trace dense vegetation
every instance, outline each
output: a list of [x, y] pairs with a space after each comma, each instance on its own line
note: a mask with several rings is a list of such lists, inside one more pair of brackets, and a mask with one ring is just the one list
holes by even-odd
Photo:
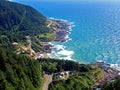
[[3, 46], [8, 47], [12, 44], [10, 43], [16, 42], [20, 43], [21, 42], [25, 42], [26, 40], [26, 36], [28, 36], [28, 35], [32, 37], [37, 36], [41, 34], [50, 33], [51, 31], [48, 27], [47, 29], [46, 19], [47, 21], [46, 17], [45, 17], [33, 8], [32, 7], [20, 4], [7, 1], [1, 0], [0, 3], [0, 46]]
[[11, 31], [12, 32], [17, 32], [18, 34], [27, 35], [35, 35], [39, 33], [43, 33], [48, 32], [48, 30], [46, 26], [46, 19], [43, 15], [38, 12], [33, 8], [29, 6], [26, 6], [21, 4], [5, 1], [1, 1], [0, 4], [0, 27], [8, 31], [5, 32]]
[[0, 90], [36, 90], [40, 87], [41, 87], [43, 80], [42, 70], [40, 64], [36, 61], [29, 58], [23, 55], [18, 55], [9, 50], [8, 50], [1, 48], [0, 49]]
[[76, 71], [83, 72], [87, 72], [92, 69], [91, 65], [88, 65], [80, 64], [77, 62], [65, 60], [51, 59], [39, 59], [37, 60], [41, 63], [42, 67], [43, 70], [50, 73], [53, 73], [65, 71]]
[[46, 34], [41, 34], [37, 36], [40, 40], [45, 42], [46, 40], [47, 42], [53, 40], [55, 37], [56, 36], [52, 33], [53, 34], [49, 33], [44, 33]]
[[[33, 60], [26, 56], [22, 55], [18, 55], [11, 51], [12, 50], [7, 50], [3, 48], [0, 48], [0, 90], [36, 90], [41, 87], [43, 80], [43, 74], [42, 72], [44, 71], [48, 73], [54, 73], [64, 71], [71, 71], [73, 72], [69, 79], [67, 80], [53, 82], [50, 86], [49, 90], [58, 90], [62, 87], [63, 89], [60, 90], [73, 90], [70, 88], [76, 87], [76, 90], [80, 90], [80, 87], [83, 90], [85, 89], [83, 88], [88, 88], [90, 89], [94, 82], [100, 78], [100, 76], [98, 75], [102, 74], [100, 70], [97, 68], [93, 66], [80, 64], [76, 62], [70, 61], [61, 60], [53, 59], [40, 59], [37, 61]], [[64, 88], [70, 85], [72, 86], [67, 88], [69, 88], [70, 89], [66, 89]], [[79, 89], [77, 89], [78, 87]]]
[[70, 61], [61, 60], [49, 59], [40, 59], [39, 62], [41, 63], [42, 67], [42, 69], [48, 73], [53, 73], [53, 72], [55, 73], [65, 71], [71, 71], [72, 74], [70, 76], [67, 80], [54, 81], [50, 84], [49, 89], [50, 90], [90, 90], [92, 89], [92, 85], [97, 81], [101, 79], [103, 75], [103, 72], [98, 68], [94, 66], [88, 65], [80, 64], [76, 62]]
[[120, 76], [117, 76], [119, 77], [115, 77], [117, 78], [111, 82], [108, 82], [104, 84], [101, 90], [120, 90]]
[[[56, 73], [64, 71], [69, 71], [72, 73], [71, 74], [67, 80], [62, 80], [54, 81], [50, 84], [49, 89], [50, 90], [91, 90], [94, 83], [100, 79], [101, 79], [103, 75], [102, 71], [98, 68], [94, 66], [81, 64], [71, 61], [60, 60], [54, 59], [40, 59], [36, 61], [24, 55], [18, 55], [12, 51], [10, 50], [16, 49], [11, 43], [16, 42], [24, 44], [28, 47], [28, 44], [26, 36], [29, 36], [29, 38], [32, 42], [32, 43], [31, 47], [37, 52], [42, 51], [40, 50], [44, 51], [44, 49], [41, 43], [43, 41], [47, 41], [51, 40], [55, 37], [53, 33], [50, 32], [52, 32], [51, 28], [46, 27], [50, 22], [46, 21], [47, 19], [41, 14], [31, 7], [11, 2], [9, 2], [5, 0], [0, 0], [0, 90], [36, 90], [41, 88], [42, 87], [43, 77], [43, 71], [50, 74], [52, 73]], [[120, 86], [120, 77], [117, 77], [115, 81], [108, 83], [105, 84], [102, 88], [102, 90], [109, 90], [107, 89], [114, 90], [119, 90]], [[6, 48], [8, 49], [3, 49]]]
[[66, 80], [56, 81], [50, 84], [49, 89], [50, 90], [92, 90], [92, 86], [94, 82], [93, 80], [88, 77], [90, 76], [80, 76], [78, 77], [72, 77]]
[[[47, 73], [55, 73], [65, 71], [71, 71], [72, 74], [70, 76], [67, 80], [62, 80], [54, 81], [50, 84], [49, 89], [50, 90], [92, 90], [92, 85], [97, 81], [102, 78], [103, 74], [100, 69], [94, 66], [88, 65], [80, 64], [76, 62], [70, 61], [61, 60], [53, 59], [40, 59], [37, 61], [30, 59], [30, 58], [23, 55], [18, 55], [11, 51], [12, 50], [8, 50], [1, 48], [0, 49], [0, 90], [36, 90], [40, 87], [41, 87], [43, 80], [43, 76], [42, 72], [44, 71]], [[104, 85], [102, 88], [102, 90], [119, 90], [120, 81], [120, 77], [116, 77], [115, 81], [106, 83]]]

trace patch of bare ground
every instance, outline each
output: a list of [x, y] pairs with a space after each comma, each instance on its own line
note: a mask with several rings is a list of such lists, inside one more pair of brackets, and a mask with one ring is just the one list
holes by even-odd
[[42, 90], [48, 90], [48, 87], [49, 85], [52, 81], [53, 74], [50, 75], [46, 74], [44, 76], [45, 80]]

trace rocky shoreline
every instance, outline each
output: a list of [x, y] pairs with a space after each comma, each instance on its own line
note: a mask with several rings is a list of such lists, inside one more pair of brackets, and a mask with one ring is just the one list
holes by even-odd
[[[43, 44], [45, 51], [40, 53], [40, 52], [36, 54], [38, 56], [35, 56], [35, 59], [42, 58], [50, 58], [47, 53], [51, 53], [52, 49], [53, 46], [51, 42], [65, 42], [71, 39], [68, 37], [68, 36], [70, 32], [70, 30], [73, 26], [73, 23], [71, 23], [65, 20], [56, 19], [50, 18], [52, 19], [48, 19], [50, 20], [50, 24], [47, 26], [50, 28], [52, 27], [53, 28], [55, 32], [54, 31], [55, 36], [54, 40], [50, 42], [43, 42]], [[102, 79], [101, 80], [96, 82], [93, 87], [95, 90], [98, 88], [99, 88], [106, 82], [110, 82], [115, 79], [116, 76], [120, 75], [120, 71], [116, 69], [110, 67], [110, 65], [106, 64], [103, 62], [97, 62], [90, 64], [98, 67], [102, 70], [104, 74]], [[51, 23], [53, 22], [57, 23], [55, 25]]]
[[[71, 39], [68, 37], [68, 36], [70, 32], [70, 30], [73, 26], [73, 23], [71, 23], [65, 20], [55, 19], [52, 18], [48, 20], [52, 21], [51, 22], [50, 21], [51, 25], [50, 24], [48, 25], [51, 29], [51, 27], [55, 30], [54, 35], [55, 33], [55, 39], [53, 41], [49, 42], [43, 42], [44, 47], [45, 51], [45, 52], [39, 53], [36, 55], [38, 55], [36, 59], [41, 58], [50, 58], [47, 54], [47, 53], [51, 53], [52, 49], [53, 46], [51, 42], [65, 42]], [[120, 75], [120, 71], [116, 69], [110, 67], [110, 65], [106, 64], [103, 62], [97, 62], [90, 64], [98, 67], [103, 71], [104, 75], [102, 79], [102, 80], [96, 82], [93, 87], [94, 89], [99, 88], [106, 82], [111, 82], [116, 76]], [[53, 22], [57, 23], [55, 25], [51, 23]]]
[[49, 55], [47, 54], [52, 52], [52, 48], [53, 46], [52, 42], [66, 42], [70, 40], [71, 38], [68, 37], [69, 34], [72, 27], [73, 27], [73, 23], [69, 22], [66, 20], [59, 19], [49, 18], [51, 19], [47, 19], [51, 22], [48, 24], [48, 28], [50, 28], [54, 30], [54, 32], [53, 32], [55, 36], [55, 38], [50, 42], [42, 42], [42, 47], [43, 45], [44, 51], [42, 52], [37, 52], [35, 56], [34, 57], [35, 59], [44, 58], [51, 58], [48, 56]]
[[107, 82], [111, 82], [114, 81], [115, 77], [120, 75], [120, 71], [116, 69], [112, 68], [111, 68], [109, 64], [105, 64], [104, 62], [96, 62], [91, 65], [93, 65], [98, 67], [102, 70], [104, 74], [103, 78], [99, 81], [98, 81], [94, 84], [93, 88], [96, 90], [96, 88], [101, 88], [102, 85]]
[[55, 37], [54, 42], [65, 42], [69, 40], [71, 39], [68, 37], [68, 36], [72, 27], [73, 27], [73, 23], [71, 22], [66, 21], [68, 20], [54, 19], [51, 18], [50, 20], [57, 23], [57, 24], [58, 25], [54, 26], [55, 32]]

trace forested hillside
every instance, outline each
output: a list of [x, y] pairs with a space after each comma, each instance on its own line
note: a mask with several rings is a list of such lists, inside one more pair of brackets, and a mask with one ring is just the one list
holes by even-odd
[[[98, 81], [103, 78], [103, 72], [98, 68], [94, 66], [85, 64], [80, 64], [76, 62], [72, 61], [61, 60], [53, 59], [39, 59], [40, 64], [42, 65], [42, 69], [47, 72], [50, 73], [57, 73], [59, 74], [54, 74], [53, 77], [53, 82], [50, 84], [49, 89], [50, 90], [92, 90], [93, 88], [94, 83]], [[66, 79], [59, 79], [60, 72], [64, 72], [65, 71], [70, 71], [69, 77]], [[63, 77], [67, 77], [65, 73], [64, 75], [62, 75]]]
[[[99, 68], [95, 66], [86, 64], [80, 64], [77, 62], [66, 60], [51, 59], [49, 58], [47, 59], [43, 58], [35, 59], [37, 60], [32, 59], [35, 55], [36, 51], [37, 52], [43, 53], [48, 50], [49, 52], [49, 47], [51, 47], [47, 42], [54, 39], [55, 37], [55, 31], [57, 32], [56, 28], [59, 28], [59, 25], [54, 21], [49, 20], [40, 13], [33, 8], [32, 7], [16, 3], [10, 2], [6, 0], [0, 0], [0, 90], [41, 90], [43, 86], [44, 80], [43, 75], [48, 74], [53, 75], [53, 80], [49, 87], [49, 90], [92, 90], [94, 84], [104, 77], [104, 72]], [[114, 90], [119, 90], [120, 79], [118, 76], [115, 81], [108, 83], [105, 84], [102, 89], [105, 90], [109, 90], [107, 89]], [[59, 78], [59, 75], [64, 72], [65, 72], [62, 77], [66, 79], [63, 79]], [[69, 71], [69, 75], [65, 74]], [[63, 25], [64, 27], [64, 22]]]
[[41, 14], [33, 8], [29, 6], [26, 6], [21, 4], [5, 1], [0, 1], [0, 27], [8, 31], [15, 32], [19, 33], [17, 34], [28, 35], [35, 35], [39, 33], [46, 33], [48, 30], [46, 26], [46, 18]]
[[14, 53], [10, 50], [5, 50], [7, 49], [0, 48], [0, 90], [36, 90], [40, 87], [41, 87], [43, 80], [43, 76], [41, 66], [38, 62], [27, 57], [23, 55], [18, 55]]
[[[70, 61], [61, 60], [53, 59], [41, 59], [37, 60], [31, 59], [28, 57], [24, 55], [18, 55], [10, 50], [7, 50], [3, 48], [0, 48], [0, 90], [38, 90], [38, 88], [42, 88], [42, 84], [44, 80], [43, 77], [43, 71], [49, 73], [55, 73], [65, 71], [71, 71], [71, 74], [68, 80], [58, 81], [52, 83], [49, 88], [51, 90], [57, 90], [62, 87], [63, 89], [60, 90], [67, 90], [64, 88], [68, 86], [70, 89], [66, 89], [68, 90], [72, 90], [73, 86], [76, 87], [76, 90], [82, 90], [79, 88], [83, 88], [83, 90], [85, 90], [85, 88], [90, 89], [91, 89], [92, 85], [98, 80], [102, 78], [102, 72], [96, 67], [90, 65], [86, 65], [80, 64], [76, 62]], [[70, 84], [72, 86], [70, 87], [69, 86]]]
[[2, 0], [1, 2], [0, 0], [0, 46], [2, 46], [6, 45], [6, 48], [10, 44], [14, 42], [24, 42], [26, 40], [26, 36], [36, 36], [40, 34], [42, 34], [49, 33], [50, 31], [48, 27], [47, 29], [46, 20], [47, 20], [46, 17], [45, 17], [33, 8], [32, 7], [20, 4], [7, 1]]

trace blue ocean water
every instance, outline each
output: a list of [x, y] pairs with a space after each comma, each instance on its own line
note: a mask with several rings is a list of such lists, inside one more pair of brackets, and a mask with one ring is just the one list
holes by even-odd
[[39, 2], [41, 1], [33, 2], [29, 2], [21, 0], [17, 1], [19, 2], [30, 5], [37, 9], [38, 11], [42, 12], [45, 16], [50, 17], [52, 17], [60, 19], [64, 19], [74, 23], [75, 27], [73, 27], [69, 36], [72, 40], [69, 41], [64, 43], [53, 43], [56, 45], [53, 47], [57, 47], [59, 49], [56, 51], [52, 51], [52, 52], [51, 56], [54, 57], [59, 58], [70, 59], [75, 60], [81, 63], [91, 63], [97, 61], [103, 61], [110, 64], [114, 67], [120, 69], [120, 3], [106, 2], [96, 3], [98, 2], [81, 2], [77, 3], [73, 2]]

